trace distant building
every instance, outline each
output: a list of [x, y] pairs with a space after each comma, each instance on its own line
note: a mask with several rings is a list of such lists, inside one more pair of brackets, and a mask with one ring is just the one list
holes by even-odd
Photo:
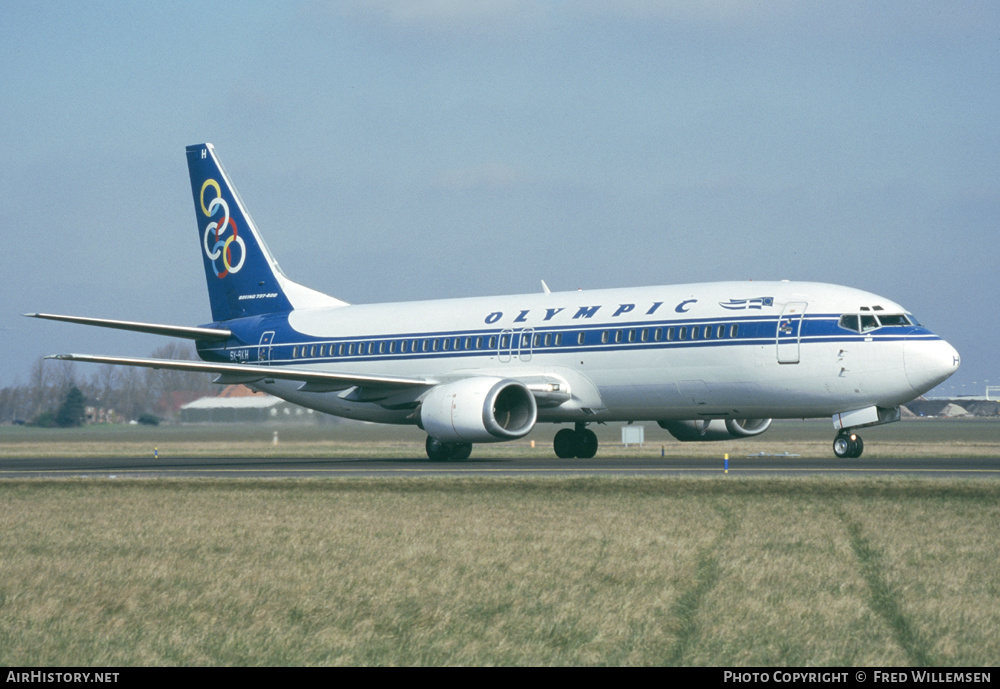
[[218, 396], [203, 397], [182, 406], [180, 410], [180, 422], [185, 423], [259, 423], [263, 422], [312, 423], [320, 415], [313, 411], [290, 403], [268, 394], [255, 392], [241, 385], [227, 386]]
[[85, 409], [85, 414], [84, 423], [89, 424], [120, 423], [121, 419], [118, 418], [114, 410], [87, 406]]

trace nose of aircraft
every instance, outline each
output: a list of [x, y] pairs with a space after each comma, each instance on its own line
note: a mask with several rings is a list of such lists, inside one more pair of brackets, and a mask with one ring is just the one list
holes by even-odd
[[904, 367], [909, 384], [920, 395], [941, 383], [958, 370], [961, 359], [956, 349], [944, 340], [915, 340], [906, 342], [904, 348]]

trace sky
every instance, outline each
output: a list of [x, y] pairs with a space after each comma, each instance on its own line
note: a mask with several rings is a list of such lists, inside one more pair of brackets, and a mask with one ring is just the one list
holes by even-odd
[[1000, 385], [1000, 4], [993, 1], [648, 2], [403, 0], [326, 2], [95, 2], [7, 0], [0, 8], [0, 386], [26, 383], [32, 364], [42, 355], [67, 352], [148, 356], [163, 338], [22, 318], [20, 313], [40, 311], [189, 325], [211, 321], [183, 147], [211, 141], [287, 276], [352, 303], [537, 292], [542, 278], [554, 290], [732, 280], [812, 280], [860, 287], [902, 304], [960, 351], [963, 365], [935, 394], [982, 394], [985, 384]]

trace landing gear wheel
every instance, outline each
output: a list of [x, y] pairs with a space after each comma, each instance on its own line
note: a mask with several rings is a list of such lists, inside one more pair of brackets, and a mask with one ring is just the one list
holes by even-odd
[[574, 431], [568, 428], [564, 428], [557, 432], [554, 438], [553, 443], [554, 450], [557, 457], [564, 459], [568, 458], [572, 458], [576, 456], [576, 435]]
[[598, 448], [598, 440], [595, 433], [589, 429], [579, 428], [575, 430], [563, 429], [557, 432], [553, 441], [554, 450], [558, 458], [591, 458], [595, 456]]
[[576, 457], [588, 459], [595, 457], [598, 447], [598, 440], [595, 433], [587, 428], [576, 432], [577, 438], [577, 450]]
[[426, 453], [431, 461], [448, 461], [451, 457], [451, 449], [450, 445], [437, 440], [429, 436], [425, 443]]
[[431, 461], [461, 461], [467, 459], [471, 454], [473, 447], [471, 443], [444, 443], [428, 436], [425, 444], [425, 448], [428, 456]]
[[863, 440], [856, 434], [843, 432], [837, 435], [833, 443], [833, 451], [838, 458], [859, 458], [863, 452], [864, 446]]

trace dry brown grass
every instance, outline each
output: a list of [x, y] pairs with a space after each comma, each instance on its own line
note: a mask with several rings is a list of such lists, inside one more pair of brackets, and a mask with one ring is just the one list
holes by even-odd
[[880, 665], [899, 664], [992, 665], [1000, 651], [996, 525], [1000, 517], [994, 482], [832, 479], [715, 479], [180, 481], [14, 481], [0, 483], [0, 663], [7, 665], [546, 664]]

